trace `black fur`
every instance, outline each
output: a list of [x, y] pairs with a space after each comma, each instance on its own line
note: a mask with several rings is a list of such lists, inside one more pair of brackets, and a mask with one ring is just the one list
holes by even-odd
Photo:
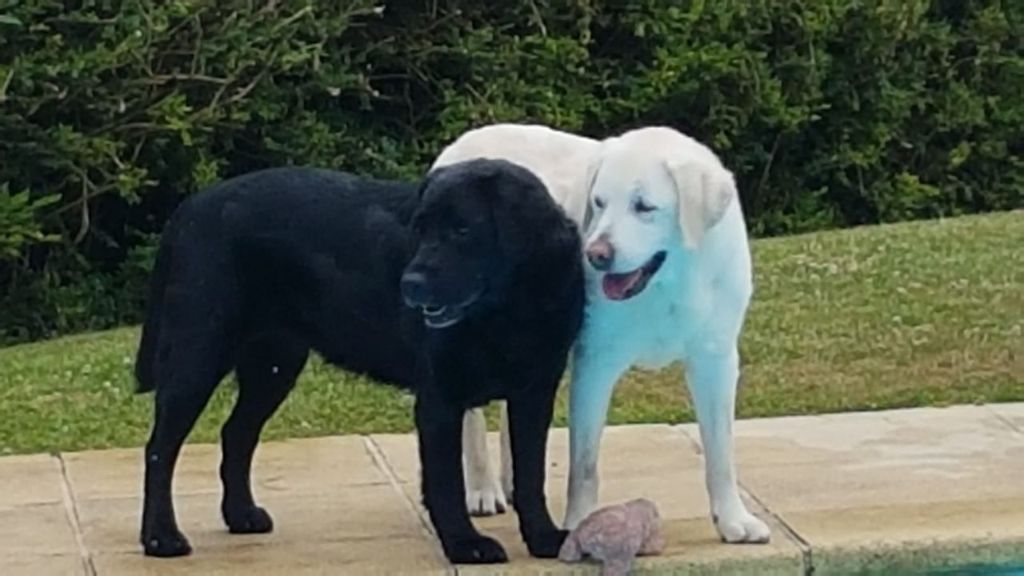
[[504, 161], [478, 160], [435, 170], [421, 186], [364, 180], [336, 172], [296, 168], [267, 170], [225, 181], [185, 201], [168, 224], [159, 249], [136, 367], [139, 391], [155, 390], [154, 426], [146, 450], [145, 497], [140, 540], [148, 556], [185, 556], [192, 548], [177, 527], [171, 496], [171, 479], [180, 447], [219, 382], [233, 369], [240, 385], [237, 402], [222, 431], [222, 514], [231, 533], [271, 532], [271, 516], [255, 504], [250, 486], [251, 459], [264, 424], [290, 392], [312, 349], [336, 365], [415, 391], [424, 502], [448, 557], [454, 562], [501, 562], [507, 558], [499, 543], [476, 532], [466, 511], [461, 456], [461, 429], [464, 410], [501, 397], [508, 400], [514, 464], [514, 502], [524, 540], [534, 556], [556, 557], [566, 533], [553, 525], [543, 493], [546, 440], [556, 389], [582, 318], [583, 292], [579, 237], [574, 226], [550, 198], [540, 181], [526, 170]]

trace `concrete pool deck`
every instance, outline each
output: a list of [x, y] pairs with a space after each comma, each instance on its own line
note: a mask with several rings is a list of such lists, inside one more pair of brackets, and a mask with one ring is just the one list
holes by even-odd
[[[771, 523], [774, 537], [769, 545], [738, 546], [719, 544], [708, 516], [699, 438], [694, 425], [642, 425], [607, 428], [602, 453], [602, 503], [612, 503], [645, 495], [660, 506], [669, 546], [664, 555], [639, 561], [636, 573], [679, 574], [911, 574], [966, 564], [1024, 560], [1024, 403], [749, 420], [737, 422], [737, 447], [740, 481], [753, 511]], [[509, 551], [512, 563], [496, 566], [449, 566], [430, 534], [418, 498], [415, 438], [411, 435], [369, 435], [268, 442], [258, 450], [254, 473], [256, 498], [275, 517], [275, 533], [255, 536], [229, 536], [219, 518], [218, 446], [189, 444], [182, 455], [176, 479], [178, 522], [196, 549], [189, 558], [166, 560], [142, 557], [137, 540], [140, 506], [141, 450], [131, 449], [0, 458], [0, 575], [140, 575], [215, 574], [219, 575], [394, 574], [597, 574], [595, 567], [529, 559], [519, 539], [513, 512], [476, 521], [481, 530], [498, 538]], [[567, 446], [565, 429], [552, 430], [548, 471], [549, 501], [556, 521], [563, 515]]]

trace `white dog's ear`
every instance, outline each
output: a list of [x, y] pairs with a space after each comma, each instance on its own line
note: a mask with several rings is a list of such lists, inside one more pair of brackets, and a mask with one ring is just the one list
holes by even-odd
[[722, 166], [710, 166], [701, 162], [679, 162], [665, 161], [665, 167], [676, 188], [678, 203], [677, 207], [680, 228], [683, 236], [684, 245], [690, 249], [697, 249], [700, 245], [705, 232], [719, 221], [738, 194], [733, 174]]

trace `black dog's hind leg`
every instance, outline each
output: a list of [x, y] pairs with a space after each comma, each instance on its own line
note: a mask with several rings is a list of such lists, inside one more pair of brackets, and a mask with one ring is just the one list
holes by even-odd
[[501, 545], [496, 541], [477, 532], [470, 519], [466, 505], [463, 475], [461, 439], [464, 410], [445, 401], [431, 396], [429, 392], [420, 392], [417, 396], [415, 413], [422, 473], [422, 487], [424, 503], [448, 559], [454, 563], [478, 564], [507, 562], [507, 556]]
[[194, 334], [187, 334], [170, 344], [166, 359], [161, 357], [155, 397], [155, 413], [153, 429], [145, 451], [145, 489], [140, 540], [146, 555], [160, 557], [186, 556], [192, 551], [189, 542], [177, 527], [172, 496], [172, 483], [175, 466], [183, 443], [219, 382], [227, 372], [222, 352], [222, 340], [218, 337], [201, 337]]
[[556, 558], [568, 532], [557, 528], [550, 515], [545, 498], [545, 462], [548, 432], [553, 412], [553, 390], [549, 397], [535, 389], [528, 389], [508, 399], [508, 410], [513, 468], [513, 506], [518, 515], [521, 535], [531, 555], [542, 558]]
[[238, 384], [238, 397], [234, 408], [222, 431], [222, 462], [220, 468], [220, 476], [223, 484], [222, 515], [231, 533], [265, 533], [273, 530], [272, 518], [264, 509], [256, 505], [252, 494], [250, 474], [253, 455], [263, 427], [290, 392], [308, 357], [308, 347], [286, 336], [263, 335], [254, 339], [241, 350], [236, 369]]

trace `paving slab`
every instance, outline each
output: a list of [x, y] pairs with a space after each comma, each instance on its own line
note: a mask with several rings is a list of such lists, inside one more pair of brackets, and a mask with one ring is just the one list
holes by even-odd
[[64, 504], [41, 504], [12, 507], [0, 509], [0, 554], [79, 554], [79, 549], [74, 530], [68, 517], [68, 512]]
[[886, 503], [879, 506], [829, 511], [783, 512], [781, 517], [810, 542], [815, 575], [845, 575], [868, 572], [876, 574], [923, 574], [925, 570], [961, 567], [968, 564], [991, 564], [1020, 563], [1024, 556], [1024, 498], [969, 501], [956, 501], [901, 505]]
[[60, 459], [47, 454], [38, 455], [10, 456], [0, 458], [0, 476], [3, 480], [3, 488], [0, 492], [0, 508], [9, 507], [17, 505], [61, 503], [63, 499], [63, 483]]
[[988, 405], [987, 408], [1009, 423], [1013, 427], [1024, 434], [1024, 403], [1009, 403], [1007, 404], [998, 404]]
[[101, 553], [93, 557], [92, 561], [98, 575], [194, 576], [198, 574], [224, 576], [359, 576], [367, 574], [451, 574], [451, 570], [438, 563], [433, 551], [426, 547], [423, 540], [403, 538], [383, 539], [369, 539], [340, 542], [281, 543], [272, 539], [202, 553], [198, 551], [190, 557], [170, 559], [147, 558], [138, 553]]
[[262, 443], [253, 464], [254, 490], [258, 503], [268, 510], [276, 521], [274, 533], [261, 535], [230, 535], [220, 518], [219, 447], [212, 445], [189, 445], [182, 451], [175, 482], [175, 503], [179, 526], [195, 548], [192, 557], [173, 559], [145, 558], [139, 550], [138, 534], [141, 511], [142, 460], [140, 449], [114, 450], [68, 454], [64, 458], [75, 498], [82, 539], [98, 575], [173, 574], [345, 574], [400, 573], [404, 570], [420, 573], [446, 573], [450, 570], [439, 549], [386, 471], [377, 466], [364, 437], [352, 436]]
[[70, 502], [66, 500], [60, 460], [52, 455], [30, 455], [0, 458], [0, 531], [0, 574], [80, 575], [87, 574], [86, 567], [72, 522]]
[[[387, 476], [374, 463], [367, 450], [365, 440], [358, 436], [346, 436], [295, 440], [261, 443], [257, 449], [253, 465], [255, 495], [278, 493], [302, 494], [332, 492], [347, 486], [388, 483]], [[70, 453], [62, 455], [69, 480], [75, 488], [75, 496], [79, 499], [120, 497], [141, 492], [143, 480], [143, 450], [139, 448]], [[218, 472], [221, 454], [220, 446], [211, 444], [187, 444], [183, 449], [176, 467], [174, 482], [175, 495], [220, 493], [221, 487]]]
[[[803, 574], [800, 549], [786, 537], [781, 527], [753, 502], [749, 503], [754, 511], [773, 524], [775, 537], [770, 545], [723, 546], [715, 532], [709, 516], [702, 461], [689, 438], [664, 424], [607, 427], [602, 444], [600, 501], [602, 505], [622, 502], [637, 497], [647, 497], [658, 503], [669, 546], [663, 556], [640, 559], [637, 573], [680, 574]], [[509, 553], [510, 563], [496, 566], [458, 566], [459, 574], [485, 575], [489, 574], [596, 573], [596, 566], [566, 565], [556, 561], [531, 558], [521, 541], [514, 511], [474, 521], [482, 532], [498, 539]], [[419, 503], [417, 444], [414, 435], [375, 435], [370, 438], [381, 450], [411, 502]], [[547, 458], [547, 491], [549, 507], [556, 522], [561, 522], [564, 513], [568, 463], [568, 437], [566, 429], [553, 429], [550, 434]], [[495, 432], [488, 437], [492, 459], [497, 464], [499, 439]], [[425, 519], [425, 511], [418, 506]]]
[[968, 550], [983, 558], [1020, 555], [1024, 536], [1024, 436], [983, 406], [960, 407], [748, 421], [737, 423], [737, 445], [741, 483], [810, 545], [815, 574], [846, 573], [871, 569], [891, 570], [963, 564], [969, 560]]
[[[349, 487], [335, 494], [304, 497], [269, 497], [257, 500], [273, 516], [275, 527], [273, 534], [259, 535], [233, 535], [228, 533], [221, 518], [219, 495], [192, 494], [176, 497], [175, 504], [180, 529], [190, 540], [197, 554], [207, 555], [221, 549], [250, 546], [254, 543], [293, 544], [305, 542], [337, 542], [356, 540], [424, 537], [418, 517], [411, 513], [390, 485]], [[139, 551], [138, 536], [142, 501], [138, 498], [83, 500], [77, 505], [84, 543], [90, 550], [129, 553]]]
[[91, 576], [86, 563], [78, 554], [9, 554], [0, 552], [0, 574], [16, 576]]

